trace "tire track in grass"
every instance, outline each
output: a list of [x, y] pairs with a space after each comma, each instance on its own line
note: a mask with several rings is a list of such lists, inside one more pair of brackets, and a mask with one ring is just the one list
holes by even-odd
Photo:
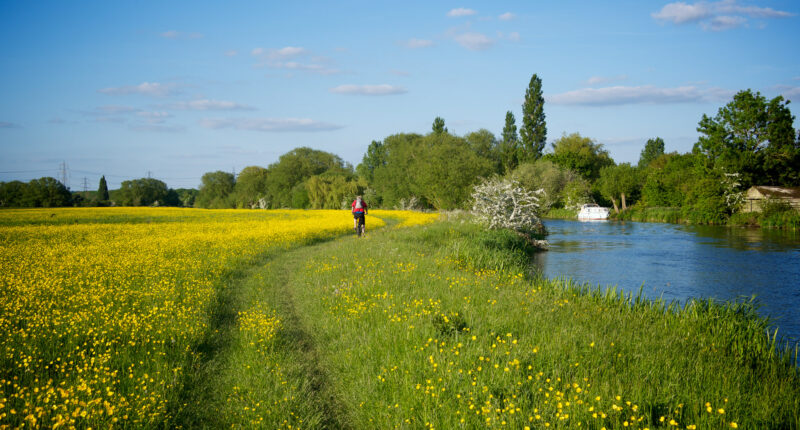
[[[311, 400], [320, 408], [321, 416], [320, 427], [327, 429], [346, 429], [350, 427], [346, 423], [346, 410], [331, 390], [328, 376], [320, 364], [320, 358], [313, 340], [297, 311], [293, 292], [291, 275], [297, 272], [307, 260], [310, 251], [316, 251], [312, 249], [304, 249], [297, 252], [285, 255], [282, 260], [289, 264], [275, 265], [279, 292], [279, 312], [284, 323], [284, 328], [282, 335], [285, 347], [293, 349], [297, 353], [299, 366], [310, 387]], [[305, 258], [301, 258], [300, 253], [305, 254]]]
[[242, 286], [247, 278], [252, 276], [256, 268], [268, 263], [270, 257], [264, 256], [251, 266], [237, 269], [228, 274], [217, 292], [217, 298], [212, 310], [209, 325], [203, 338], [193, 349], [194, 361], [187, 363], [181, 390], [171, 405], [170, 421], [164, 427], [169, 428], [214, 428], [229, 427], [226, 422], [226, 417], [219, 413], [221, 404], [218, 380], [230, 364], [227, 358], [236, 339], [237, 315], [243, 304]]
[[[297, 310], [292, 285], [293, 277], [312, 256], [324, 253], [326, 248], [340, 246], [344, 241], [354, 239], [347, 236], [309, 242], [304, 246], [263, 256], [256, 261], [232, 271], [219, 288], [205, 336], [194, 348], [194, 361], [187, 364], [182, 388], [170, 405], [169, 419], [164, 428], [201, 428], [250, 427], [259, 425], [244, 420], [238, 410], [246, 402], [238, 397], [231, 403], [232, 395], [240, 395], [244, 392], [251, 404], [280, 404], [281, 398], [275, 399], [275, 391], [258, 389], [266, 385], [288, 385], [295, 388], [292, 405], [298, 410], [289, 417], [297, 421], [283, 423], [286, 427], [297, 424], [304, 428], [347, 429], [347, 411], [331, 390], [328, 376], [320, 364], [320, 359], [312, 337]], [[278, 371], [280, 381], [253, 381], [252, 378], [275, 379], [275, 374], [265, 371], [246, 371], [269, 365], [248, 346], [239, 332], [239, 313], [257, 304], [266, 304], [275, 311], [281, 322], [281, 328], [271, 347], [277, 363], [271, 363]], [[388, 225], [397, 224], [396, 220], [386, 219]]]

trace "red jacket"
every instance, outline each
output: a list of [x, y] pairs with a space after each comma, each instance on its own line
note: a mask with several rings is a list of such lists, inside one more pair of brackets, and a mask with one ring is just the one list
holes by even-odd
[[356, 206], [357, 204], [357, 200], [354, 200], [351, 205], [353, 214], [354, 213], [364, 213], [367, 211], [368, 207], [366, 202], [362, 199], [361, 202], [361, 208], [357, 208]]

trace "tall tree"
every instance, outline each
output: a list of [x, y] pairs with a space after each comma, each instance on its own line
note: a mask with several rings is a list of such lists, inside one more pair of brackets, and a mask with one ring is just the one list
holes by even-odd
[[498, 174], [502, 172], [501, 154], [500, 145], [493, 133], [486, 129], [479, 129], [478, 131], [472, 132], [463, 137], [476, 154], [480, 157], [490, 162], [494, 171]]
[[310, 208], [315, 209], [341, 209], [351, 201], [354, 196], [362, 194], [363, 189], [354, 178], [352, 174], [347, 174], [336, 172], [327, 172], [320, 175], [315, 175], [310, 177], [305, 184], [309, 201]]
[[119, 190], [118, 195], [115, 199], [118, 199], [117, 203], [123, 206], [137, 206], [166, 205], [169, 190], [164, 182], [153, 178], [141, 178], [138, 179], [123, 181]]
[[664, 154], [665, 145], [663, 139], [657, 137], [652, 139], [648, 139], [644, 148], [640, 154], [640, 158], [638, 164], [638, 168], [643, 168], [647, 167], [650, 163], [659, 157]]
[[386, 148], [381, 141], [373, 141], [370, 144], [362, 159], [362, 162], [355, 168], [358, 175], [369, 183], [373, 182], [375, 169], [386, 164]]
[[233, 206], [232, 202], [229, 196], [233, 192], [235, 185], [235, 178], [233, 174], [229, 172], [219, 171], [205, 173], [202, 177], [200, 189], [195, 201], [196, 206], [204, 208], [229, 208]]
[[407, 200], [413, 197], [420, 198], [411, 190], [414, 178], [411, 172], [411, 167], [415, 159], [419, 158], [423, 143], [423, 136], [416, 134], [406, 134], [402, 133], [389, 136], [383, 139], [385, 162], [375, 167], [373, 181], [369, 186], [373, 187], [384, 207], [394, 207], [399, 205], [402, 200]]
[[599, 176], [600, 169], [606, 166], [614, 165], [614, 162], [602, 145], [595, 142], [590, 138], [581, 136], [579, 133], [573, 133], [568, 135], [564, 134], [563, 136], [552, 143], [553, 150], [553, 154], [547, 154], [545, 158], [561, 166], [575, 171], [590, 181], [596, 180]]
[[105, 179], [104, 174], [99, 181], [98, 193], [97, 198], [101, 201], [105, 201], [109, 200], [109, 194], [106, 180]]
[[25, 196], [27, 193], [28, 184], [15, 180], [8, 182], [0, 182], [0, 207], [20, 207], [25, 205]]
[[540, 158], [546, 142], [547, 133], [544, 109], [544, 100], [541, 87], [542, 83], [540, 78], [534, 73], [525, 94], [525, 99], [522, 107], [523, 117], [520, 132], [522, 144], [522, 152], [521, 161], [531, 161]]
[[743, 188], [769, 181], [771, 185], [790, 185], [800, 172], [797, 161], [800, 160], [800, 151], [794, 137], [793, 122], [794, 118], [788, 108], [788, 103], [780, 95], [769, 102], [758, 92], [753, 93], [750, 89], [740, 92], [712, 118], [704, 115], [698, 125], [697, 130], [701, 135], [694, 147], [694, 152], [702, 156], [707, 167], [726, 173], [740, 173]]
[[443, 118], [437, 116], [434, 121], [432, 125], [432, 130], [434, 134], [439, 134], [448, 132], [447, 128], [445, 126], [445, 122]]
[[521, 164], [509, 174], [510, 178], [516, 181], [521, 185], [531, 191], [535, 191], [540, 189], [544, 190], [544, 194], [540, 198], [540, 202], [541, 206], [544, 210], [548, 210], [552, 207], [562, 207], [567, 203], [563, 192], [567, 185], [576, 181], [585, 182], [576, 172], [558, 165], [546, 159], [541, 159], [531, 163], [525, 163]]
[[50, 177], [43, 177], [41, 178], [32, 180], [28, 182], [27, 186], [23, 188], [24, 193], [22, 197], [22, 201], [20, 206], [29, 207], [59, 207], [71, 204], [72, 196], [68, 189], [60, 182], [54, 178]]
[[702, 176], [697, 170], [695, 160], [696, 156], [690, 153], [680, 154], [673, 152], [659, 157], [650, 163], [648, 167], [642, 173], [642, 180], [641, 203], [650, 207], [682, 207], [685, 197], [689, 191]]
[[800, 182], [800, 130], [798, 130], [798, 139], [794, 138], [795, 132], [793, 125], [795, 117], [791, 113], [788, 107], [789, 101], [785, 101], [780, 95], [770, 101], [767, 106], [767, 135], [769, 142], [764, 151], [764, 183], [786, 186], [797, 186]]
[[411, 188], [415, 195], [424, 199], [434, 208], [438, 210], [449, 210], [463, 207], [469, 198], [473, 187], [481, 178], [491, 175], [492, 169], [489, 161], [478, 156], [463, 138], [444, 133], [428, 135], [422, 139], [422, 143], [410, 166], [410, 172], [412, 179]]
[[[317, 175], [330, 171], [352, 174], [352, 167], [338, 156], [334, 154], [305, 147], [300, 147], [280, 156], [278, 162], [274, 163], [269, 166], [268, 196], [271, 208], [304, 207], [308, 205], [307, 189], [304, 182], [313, 175]], [[297, 206], [298, 202], [304, 206]]]
[[503, 129], [501, 146], [500, 150], [502, 166], [504, 172], [510, 172], [518, 165], [519, 147], [519, 138], [517, 132], [517, 127], [515, 123], [515, 117], [511, 111], [507, 111], [505, 119], [505, 124]]
[[623, 163], [616, 166], [607, 166], [601, 169], [599, 181], [600, 189], [603, 196], [611, 200], [613, 204], [615, 212], [618, 213], [617, 197], [620, 197], [623, 211], [627, 209], [626, 198], [632, 194], [636, 189], [638, 181], [636, 168], [632, 167], [629, 163]]
[[256, 166], [250, 166], [243, 168], [236, 179], [234, 189], [234, 197], [236, 206], [240, 208], [254, 208], [261, 207], [262, 203], [266, 203], [267, 199], [268, 170], [262, 167]]

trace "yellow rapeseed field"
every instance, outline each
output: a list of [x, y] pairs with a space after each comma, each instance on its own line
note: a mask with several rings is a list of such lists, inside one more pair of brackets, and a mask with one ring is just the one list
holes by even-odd
[[[236, 264], [277, 248], [295, 245], [311, 239], [352, 232], [352, 219], [347, 211], [315, 211], [283, 210], [269, 211], [201, 210], [166, 208], [18, 209], [0, 212], [0, 350], [0, 427], [74, 427], [145, 426], [163, 423], [184, 377], [183, 366], [192, 360], [193, 348], [209, 326], [209, 312], [225, 274]], [[258, 338], [271, 337], [281, 323], [271, 315], [241, 314], [242, 329]], [[430, 222], [436, 215], [393, 212], [403, 226]], [[372, 228], [384, 225], [381, 219], [370, 216], [367, 223]]]

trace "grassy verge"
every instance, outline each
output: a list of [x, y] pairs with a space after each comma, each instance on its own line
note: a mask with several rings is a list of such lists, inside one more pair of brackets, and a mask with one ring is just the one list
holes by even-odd
[[615, 214], [612, 210], [609, 216], [610, 219], [631, 221], [650, 222], [681, 223], [686, 221], [682, 215], [681, 208], [661, 207], [647, 207], [643, 208], [633, 207]]
[[[219, 389], [223, 392], [247, 384], [277, 384], [282, 399], [293, 397], [299, 403], [273, 409], [283, 417], [271, 422], [272, 427], [286, 426], [291, 416], [303, 422], [303, 427], [352, 428], [476, 428], [480, 427], [633, 428], [800, 428], [800, 377], [794, 363], [797, 352], [764, 335], [768, 324], [757, 316], [750, 305], [699, 301], [680, 306], [637, 299], [612, 290], [597, 291], [567, 281], [531, 279], [526, 275], [526, 247], [511, 235], [487, 231], [462, 222], [440, 222], [433, 225], [371, 234], [365, 239], [347, 238], [286, 253], [251, 275], [264, 289], [260, 309], [282, 322], [274, 336], [263, 343], [269, 360], [251, 353], [227, 362], [230, 369], [249, 369], [266, 362], [284, 370], [282, 382], [266, 372], [251, 376], [244, 373]], [[278, 402], [272, 391], [255, 387], [247, 389], [249, 403], [263, 405]], [[234, 397], [225, 413], [243, 409], [248, 404]], [[255, 351], [258, 339], [239, 342], [242, 348]]]
[[[741, 227], [755, 227], [792, 230], [800, 230], [800, 213], [792, 210], [763, 213], [756, 212], [744, 213], [736, 213], [727, 218], [727, 225]], [[633, 207], [616, 214], [612, 212], [609, 217], [610, 219], [621, 220], [647, 222], [686, 223], [690, 223], [690, 217], [681, 208], [659, 207]]]
[[560, 208], [553, 208], [549, 210], [544, 214], [543, 218], [558, 219], [576, 219], [579, 211], [570, 209]]
[[793, 230], [800, 230], [800, 213], [793, 210], [766, 214], [757, 212], [739, 213], [732, 215], [729, 221], [729, 225], [736, 226], [771, 228]]

